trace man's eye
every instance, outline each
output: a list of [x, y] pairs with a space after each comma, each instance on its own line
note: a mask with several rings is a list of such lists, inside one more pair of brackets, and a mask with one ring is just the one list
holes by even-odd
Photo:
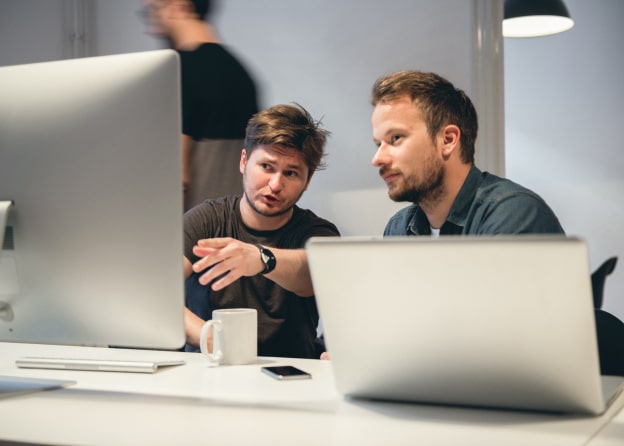
[[400, 135], [394, 135], [391, 137], [391, 141], [393, 144], [400, 140], [403, 137]]
[[285, 176], [292, 177], [297, 177], [298, 175], [299, 174], [295, 171], [288, 171], [284, 173], [287, 175]]

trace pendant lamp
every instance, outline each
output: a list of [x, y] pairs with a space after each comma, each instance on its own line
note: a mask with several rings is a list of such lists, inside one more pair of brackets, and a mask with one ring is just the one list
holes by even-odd
[[533, 37], [544, 36], [559, 33], [571, 29], [574, 25], [567, 8], [562, 0], [505, 0], [504, 5], [503, 37]]

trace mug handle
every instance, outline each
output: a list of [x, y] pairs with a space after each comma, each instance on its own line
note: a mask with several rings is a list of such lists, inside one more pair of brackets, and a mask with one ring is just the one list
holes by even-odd
[[211, 354], [208, 350], [207, 342], [208, 334], [210, 327], [213, 327], [214, 332], [213, 337], [213, 351], [215, 343], [216, 333], [222, 331], [222, 324], [221, 320], [216, 320], [213, 319], [206, 321], [202, 328], [200, 335], [200, 350], [203, 355], [208, 359], [210, 363], [217, 364], [222, 360], [223, 354], [221, 350], [219, 350]]

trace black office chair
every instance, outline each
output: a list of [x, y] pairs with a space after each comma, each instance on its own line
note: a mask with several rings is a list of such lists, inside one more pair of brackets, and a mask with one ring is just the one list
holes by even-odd
[[592, 288], [593, 294], [597, 339], [600, 362], [601, 374], [606, 375], [613, 375], [624, 376], [624, 322], [612, 314], [602, 309], [605, 282], [608, 275], [612, 273], [617, 263], [617, 257], [612, 257], [603, 262], [591, 275]]
[[595, 270], [591, 275], [592, 288], [594, 301], [594, 308], [602, 308], [604, 291], [604, 286], [607, 276], [613, 272], [617, 263], [617, 257], [611, 257], [602, 263], [602, 265]]
[[624, 376], [624, 322], [605, 310], [599, 309], [595, 309], [595, 318], [600, 364], [601, 374], [606, 375], [611, 375]]

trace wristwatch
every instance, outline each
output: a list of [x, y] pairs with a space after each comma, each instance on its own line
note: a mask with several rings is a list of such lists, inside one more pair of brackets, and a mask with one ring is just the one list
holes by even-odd
[[264, 265], [264, 270], [259, 273], [263, 275], [267, 274], [271, 272], [275, 269], [276, 265], [276, 259], [273, 253], [269, 249], [265, 248], [259, 244], [254, 245], [259, 249], [260, 253], [261, 260]]

